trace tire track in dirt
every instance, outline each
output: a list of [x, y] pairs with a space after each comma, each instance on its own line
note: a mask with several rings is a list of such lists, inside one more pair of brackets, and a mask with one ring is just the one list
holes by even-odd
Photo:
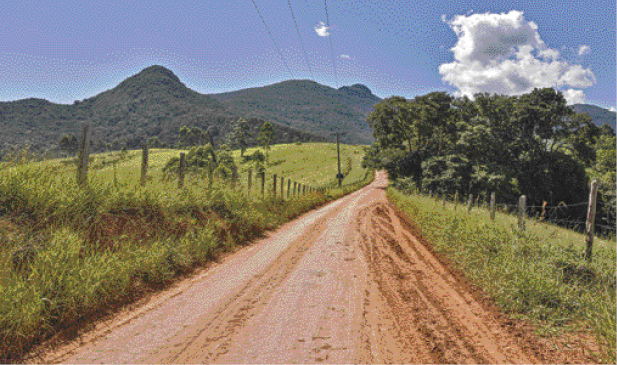
[[[529, 363], [537, 361], [526, 355], [511, 336], [466, 292], [426, 248], [421, 244], [403, 227], [399, 218], [389, 204], [381, 200], [365, 208], [359, 213], [357, 227], [361, 235], [361, 244], [373, 282], [368, 288], [364, 314], [368, 325], [385, 327], [389, 329], [388, 342], [395, 341], [396, 347], [406, 352], [402, 354], [387, 349], [393, 345], [381, 342], [378, 346], [382, 362], [449, 363]], [[383, 311], [383, 307], [390, 309], [392, 320], [388, 323], [380, 323], [384, 320], [373, 314]]]

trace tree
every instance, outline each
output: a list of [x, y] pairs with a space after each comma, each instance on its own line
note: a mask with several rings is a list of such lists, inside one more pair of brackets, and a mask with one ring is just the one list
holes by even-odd
[[69, 136], [65, 134], [61, 139], [59, 142], [59, 146], [62, 151], [64, 151], [69, 154], [74, 154], [78, 151], [79, 147], [79, 143], [77, 137], [74, 135]]
[[232, 143], [240, 148], [241, 152], [241, 157], [244, 157], [244, 153], [248, 146], [247, 140], [250, 136], [249, 132], [250, 128], [247, 122], [241, 117], [235, 124], [234, 129], [231, 135], [230, 139]]
[[161, 148], [162, 146], [161, 142], [159, 141], [158, 137], [154, 136], [149, 139], [147, 143], [150, 148]]
[[416, 105], [416, 109], [419, 117], [414, 124], [418, 141], [418, 147], [432, 154], [443, 155], [452, 147], [456, 139], [456, 126], [455, 119], [456, 113], [452, 106], [453, 97], [444, 92], [434, 92], [414, 98], [412, 102]]
[[[617, 198], [616, 200], [617, 184], [616, 137], [604, 134], [598, 138], [595, 145], [596, 155], [596, 160], [595, 164], [589, 173], [591, 179], [597, 179], [599, 182], [599, 205], [598, 210], [600, 219], [596, 219], [596, 222], [600, 223], [604, 226], [615, 227], [616, 218]], [[613, 235], [615, 231], [613, 228]]]
[[532, 154], [537, 154], [541, 150], [547, 150], [548, 143], [554, 143], [556, 139], [564, 138], [567, 133], [573, 126], [569, 117], [573, 115], [573, 110], [567, 106], [566, 100], [561, 93], [551, 88], [536, 89], [530, 93], [522, 95], [517, 99], [515, 115], [519, 133], [518, 140], [520, 147], [524, 150], [531, 151]]
[[569, 135], [566, 140], [568, 146], [573, 156], [587, 167], [592, 167], [596, 160], [596, 151], [595, 146], [597, 138], [602, 134], [601, 129], [593, 123], [591, 117], [587, 114], [577, 114], [572, 117], [574, 123], [580, 126], [577, 130]]
[[266, 122], [262, 124], [258, 137], [259, 145], [266, 150], [266, 161], [268, 158], [268, 152], [270, 149], [270, 144], [274, 137], [274, 128], [270, 122]]
[[179, 146], [182, 147], [200, 146], [205, 144], [207, 136], [205, 132], [201, 128], [197, 127], [190, 127], [182, 126], [179, 131], [179, 140], [180, 138]]
[[373, 129], [373, 135], [377, 144], [381, 149], [396, 148], [403, 148], [403, 143], [407, 140], [410, 151], [412, 147], [412, 139], [414, 135], [414, 131], [412, 125], [416, 115], [416, 110], [407, 99], [399, 96], [392, 96], [375, 105], [372, 113], [368, 116], [367, 120]]

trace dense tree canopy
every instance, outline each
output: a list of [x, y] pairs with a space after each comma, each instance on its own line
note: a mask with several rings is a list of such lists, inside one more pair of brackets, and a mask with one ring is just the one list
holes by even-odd
[[[602, 209], [611, 204], [614, 212], [615, 156], [615, 140], [613, 129], [596, 127], [588, 116], [574, 113], [561, 93], [551, 88], [543, 88], [518, 96], [476, 94], [473, 100], [466, 97], [455, 98], [443, 92], [433, 92], [410, 100], [396, 96], [385, 99], [374, 107], [367, 120], [374, 129], [375, 143], [368, 149], [364, 161], [364, 165], [386, 168], [391, 178], [413, 185], [405, 190], [423, 189], [452, 194], [485, 194], [494, 190], [503, 201], [515, 202], [519, 195], [526, 194], [531, 205], [573, 203], [587, 200], [589, 178], [595, 177], [602, 178], [605, 198], [601, 201]], [[584, 206], [572, 214], [585, 215]]]

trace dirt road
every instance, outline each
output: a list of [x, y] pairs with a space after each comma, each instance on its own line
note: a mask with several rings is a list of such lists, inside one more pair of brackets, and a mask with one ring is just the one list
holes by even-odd
[[40, 362], [95, 363], [448, 363], [532, 363], [537, 361], [522, 350], [515, 337], [509, 334], [436, 259], [429, 251], [412, 236], [389, 205], [383, 189], [387, 184], [386, 174], [380, 173], [371, 185], [284, 225], [264, 239], [227, 257], [220, 263], [156, 296], [145, 305], [99, 326], [79, 340], [46, 354]]

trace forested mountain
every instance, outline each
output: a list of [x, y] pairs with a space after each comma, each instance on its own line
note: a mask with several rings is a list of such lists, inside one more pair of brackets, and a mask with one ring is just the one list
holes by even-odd
[[[201, 94], [186, 87], [173, 72], [161, 66], [155, 65], [147, 68], [121, 82], [118, 86], [97, 95], [69, 105], [52, 103], [46, 100], [33, 98], [9, 102], [0, 102], [0, 151], [29, 144], [32, 150], [41, 151], [55, 147], [63, 135], [79, 135], [83, 121], [92, 124], [93, 149], [100, 151], [110, 146], [114, 148], [135, 148], [154, 136], [162, 143], [170, 145], [178, 143], [178, 133], [181, 126], [196, 127], [209, 131], [217, 144], [225, 141], [233, 127], [231, 122], [244, 116], [255, 135], [260, 126], [266, 121], [272, 122], [275, 129], [275, 143], [302, 141], [319, 141], [332, 140], [329, 130], [349, 132], [344, 141], [350, 143], [371, 143], [372, 132], [366, 121], [366, 117], [374, 104], [380, 101], [367, 87], [358, 84], [335, 89], [307, 80], [288, 81], [273, 85], [221, 94], [207, 95]], [[256, 138], [250, 137], [248, 142], [256, 145]]]
[[366, 121], [366, 117], [372, 110], [373, 106], [382, 100], [376, 96], [364, 85], [357, 84], [336, 89], [307, 80], [290, 80], [262, 87], [252, 88], [232, 92], [208, 95], [219, 101], [229, 109], [246, 116], [262, 117], [310, 133], [327, 137], [331, 131], [342, 131], [347, 132], [346, 141], [353, 143], [363, 143], [367, 144], [373, 142], [372, 131]]
[[611, 126], [614, 130], [616, 129], [617, 113], [594, 105], [584, 104], [576, 104], [571, 107], [578, 113], [585, 113], [589, 115], [597, 126], [601, 126], [607, 124]]

